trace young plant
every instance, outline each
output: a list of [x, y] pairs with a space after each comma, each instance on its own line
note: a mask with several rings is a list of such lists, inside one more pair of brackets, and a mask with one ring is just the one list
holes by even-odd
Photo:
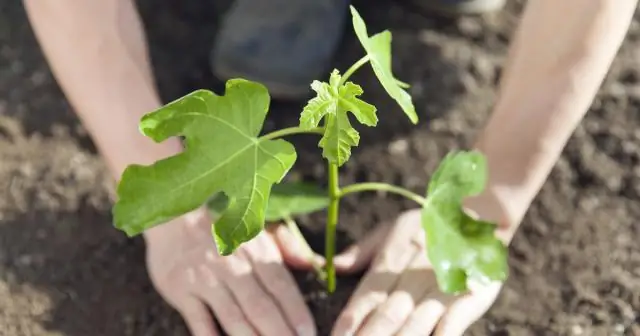
[[[426, 236], [428, 257], [433, 266], [440, 290], [447, 293], [459, 293], [467, 290], [467, 279], [482, 283], [505, 280], [507, 276], [506, 247], [494, 236], [495, 224], [471, 218], [463, 210], [462, 202], [465, 197], [477, 195], [484, 189], [487, 177], [487, 165], [481, 153], [463, 151], [447, 155], [429, 181], [425, 197], [402, 188], [384, 183], [368, 182], [340, 186], [338, 170], [351, 157], [351, 148], [359, 145], [360, 135], [351, 125], [350, 112], [360, 124], [373, 127], [378, 123], [376, 107], [360, 99], [363, 89], [349, 80], [350, 76], [368, 62], [386, 92], [395, 100], [412, 123], [418, 123], [418, 118], [406, 85], [394, 77], [391, 66], [391, 33], [387, 30], [369, 37], [364, 22], [356, 10], [351, 6], [353, 28], [366, 54], [342, 75], [337, 69], [331, 72], [328, 82], [315, 81], [310, 85], [317, 95], [303, 108], [298, 125], [261, 135], [261, 130], [269, 108], [270, 98], [266, 88], [258, 83], [242, 79], [227, 80], [225, 93], [222, 97], [206, 90], [197, 90], [144, 116], [140, 123], [141, 133], [157, 142], [176, 136], [185, 136], [185, 150], [180, 154], [160, 160], [149, 166], [131, 165], [125, 171], [117, 188], [118, 200], [113, 209], [115, 226], [131, 236], [207, 204], [217, 214], [211, 230], [219, 252], [223, 256], [231, 254], [242, 244], [251, 240], [263, 230], [266, 221], [285, 221], [306, 245], [293, 220], [294, 216], [327, 208], [325, 266], [317, 269], [326, 279], [328, 291], [334, 292], [336, 284], [333, 260], [340, 199], [357, 192], [380, 190], [398, 194], [413, 200], [422, 207], [422, 223]], [[328, 169], [328, 190], [318, 192], [316, 187], [281, 183], [298, 157], [294, 146], [281, 137], [300, 133], [317, 134]]]

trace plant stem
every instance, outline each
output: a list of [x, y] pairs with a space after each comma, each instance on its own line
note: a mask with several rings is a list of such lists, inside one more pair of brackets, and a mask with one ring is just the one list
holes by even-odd
[[353, 73], [370, 60], [369, 55], [365, 55], [359, 60], [350, 67], [344, 74], [341, 79], [340, 84], [340, 85], [344, 84]]
[[401, 195], [421, 205], [423, 205], [426, 201], [425, 197], [421, 196], [406, 189], [385, 183], [367, 182], [369, 183], [359, 183], [350, 185], [343, 188], [340, 192], [338, 196], [340, 198], [352, 193], [367, 191], [384, 191]]
[[296, 238], [305, 250], [308, 259], [315, 271], [320, 281], [326, 281], [326, 274], [322, 268], [318, 263], [314, 257], [315, 253], [314, 252], [309, 245], [307, 241], [301, 232], [297, 224], [294, 219], [290, 217], [285, 217], [284, 221], [287, 226], [289, 230]]
[[300, 128], [302, 127], [290, 127], [274, 131], [270, 133], [264, 135], [259, 138], [261, 140], [271, 140], [282, 137], [290, 135], [307, 133], [310, 134], [320, 134], [320, 135], [324, 134], [324, 128], [319, 127], [308, 129]]
[[336, 234], [336, 229], [338, 220], [340, 193], [339, 182], [338, 168], [337, 164], [329, 163], [328, 167], [329, 191], [329, 195], [330, 201], [328, 209], [328, 214], [325, 241], [325, 249], [326, 267], [327, 283], [328, 293], [334, 293], [336, 286], [336, 279], [335, 268], [333, 260], [335, 254]]

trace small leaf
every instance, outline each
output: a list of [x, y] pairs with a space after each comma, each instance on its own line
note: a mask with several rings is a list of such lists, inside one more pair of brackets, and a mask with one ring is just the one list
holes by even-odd
[[241, 244], [253, 238], [263, 229], [266, 208], [272, 185], [281, 181], [296, 160], [296, 152], [291, 144], [283, 140], [263, 140], [258, 137], [268, 110], [270, 99], [266, 88], [259, 83], [234, 78], [226, 83], [226, 95], [218, 96], [207, 90], [197, 90], [143, 117], [139, 128], [145, 135], [158, 142], [174, 136], [185, 136], [187, 148], [182, 153], [159, 161], [149, 166], [131, 165], [125, 171], [118, 187], [118, 201], [113, 210], [115, 226], [131, 236], [202, 206], [211, 195], [222, 192], [229, 197], [229, 205], [213, 227], [215, 241], [222, 256], [230, 254]]
[[351, 147], [359, 146], [360, 134], [352, 126], [346, 112], [351, 112], [361, 124], [372, 127], [377, 125], [376, 107], [356, 98], [364, 93], [361, 87], [351, 82], [340, 84], [341, 78], [338, 70], [334, 70], [331, 74], [329, 83], [316, 81], [312, 83], [311, 87], [317, 94], [316, 98], [311, 99], [304, 108], [300, 118], [300, 127], [307, 129], [317, 128], [323, 118], [325, 122], [325, 132], [318, 145], [323, 149], [323, 157], [341, 167], [349, 158], [351, 154]]
[[[301, 215], [312, 213], [326, 208], [329, 204], [329, 199], [326, 191], [313, 184], [298, 182], [288, 182], [274, 185], [268, 202], [265, 219], [270, 222], [274, 222]], [[216, 216], [222, 213], [228, 205], [228, 198], [222, 193], [218, 193], [211, 198], [208, 203], [209, 210]]]
[[386, 30], [370, 37], [368, 34], [366, 24], [355, 8], [351, 5], [352, 21], [356, 35], [369, 57], [371, 65], [375, 74], [382, 85], [387, 92], [400, 106], [404, 112], [415, 125], [418, 121], [418, 117], [411, 97], [403, 88], [408, 88], [409, 85], [395, 78], [392, 71], [391, 52], [391, 46], [392, 36], [390, 31]]
[[485, 186], [487, 178], [486, 159], [478, 152], [460, 152], [447, 155], [431, 178], [428, 188], [427, 198], [422, 211], [422, 223], [427, 239], [427, 252], [434, 269], [440, 289], [446, 293], [456, 294], [467, 290], [467, 281], [471, 279], [484, 284], [494, 281], [504, 281], [508, 275], [507, 251], [502, 242], [495, 237], [494, 232], [496, 228], [495, 224], [471, 218], [463, 210], [463, 199], [481, 193]]

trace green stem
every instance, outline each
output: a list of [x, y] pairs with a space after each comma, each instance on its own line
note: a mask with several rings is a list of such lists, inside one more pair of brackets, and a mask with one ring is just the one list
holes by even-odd
[[310, 134], [317, 134], [321, 135], [324, 134], [324, 128], [320, 127], [313, 128], [309, 129], [305, 129], [300, 127], [287, 127], [289, 128], [280, 129], [264, 135], [259, 138], [261, 140], [271, 140], [282, 137], [290, 135], [307, 133]]
[[290, 217], [287, 217], [283, 219], [292, 235], [293, 234], [304, 249], [308, 259], [315, 271], [320, 281], [326, 281], [326, 275], [320, 264], [316, 261], [314, 252], [301, 232], [297, 224], [294, 219]]
[[359, 183], [350, 185], [343, 188], [340, 192], [338, 196], [340, 198], [352, 193], [367, 191], [384, 191], [401, 195], [421, 205], [423, 205], [426, 201], [425, 197], [421, 196], [406, 189], [385, 183], [368, 182], [370, 183]]
[[365, 55], [359, 60], [350, 67], [344, 74], [341, 79], [340, 84], [341, 85], [345, 83], [351, 75], [370, 60], [369, 55]]
[[335, 267], [333, 261], [335, 253], [336, 235], [336, 231], [338, 220], [340, 194], [338, 170], [337, 164], [329, 163], [328, 167], [329, 191], [330, 205], [329, 203], [328, 212], [327, 225], [325, 239], [325, 247], [326, 267], [327, 283], [328, 293], [334, 293], [336, 286], [336, 280]]

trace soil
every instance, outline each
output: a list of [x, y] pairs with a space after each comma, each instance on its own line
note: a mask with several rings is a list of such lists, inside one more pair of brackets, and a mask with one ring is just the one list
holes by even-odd
[[[55, 83], [35, 40], [19, 1], [0, 0], [0, 334], [10, 336], [43, 335], [85, 336], [90, 335], [188, 335], [180, 317], [161, 300], [149, 282], [144, 265], [144, 246], [141, 238], [129, 239], [112, 227], [107, 192], [108, 180], [104, 164]], [[639, 241], [640, 159], [640, 27], [637, 19], [588, 115], [576, 131], [524, 221], [510, 249], [511, 276], [492, 309], [467, 332], [471, 335], [640, 335], [640, 258]], [[414, 128], [382, 91], [369, 71], [359, 72], [355, 79], [363, 85], [368, 99], [380, 108], [381, 123], [377, 129], [362, 129], [362, 144], [341, 174], [345, 182], [372, 180], [402, 184], [420, 193], [434, 167], [448, 151], [470, 145], [490, 112], [505, 52], [523, 5], [522, 1], [511, 1], [505, 11], [482, 18], [445, 19], [423, 14], [406, 4], [383, 1], [368, 2], [360, 6], [363, 16], [377, 30], [389, 27], [394, 33], [394, 66], [399, 77], [410, 83], [422, 122]], [[153, 60], [162, 95], [167, 101], [197, 88], [219, 88], [220, 83], [210, 75], [207, 57], [216, 26], [229, 3], [225, 1], [139, 1], [149, 36]], [[378, 223], [392, 219], [412, 204], [393, 197], [369, 194], [349, 199], [341, 212], [341, 247], [358, 238]], [[307, 274], [296, 274], [324, 336], [357, 282], [357, 277], [340, 279], [338, 293], [328, 298]], [[314, 143], [296, 139], [303, 153], [295, 170], [309, 179], [321, 181], [325, 174]], [[276, 103], [268, 127], [294, 124], [301, 104]], [[362, 54], [349, 29], [335, 63], [342, 69]], [[322, 251], [321, 221], [313, 216], [303, 221], [305, 232], [317, 250]]]

